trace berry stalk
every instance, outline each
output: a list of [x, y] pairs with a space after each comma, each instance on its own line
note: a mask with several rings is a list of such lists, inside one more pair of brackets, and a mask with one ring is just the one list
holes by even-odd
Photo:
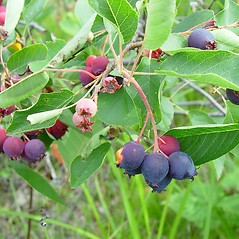
[[157, 152], [158, 148], [157, 135], [156, 121], [155, 120], [149, 103], [146, 96], [143, 91], [141, 87], [138, 83], [134, 78], [135, 77], [130, 77], [130, 75], [125, 71], [123, 71], [123, 75], [129, 82], [133, 84], [133, 85], [140, 95], [148, 113], [148, 117], [150, 118], [152, 124], [154, 135], [154, 149], [153, 151], [154, 153]]

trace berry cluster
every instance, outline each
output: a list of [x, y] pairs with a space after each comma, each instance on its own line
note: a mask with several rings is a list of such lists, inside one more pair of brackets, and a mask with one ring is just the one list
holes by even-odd
[[94, 123], [95, 122], [91, 122], [91, 117], [92, 117], [96, 114], [97, 110], [97, 106], [95, 102], [91, 99], [87, 98], [81, 98], [77, 103], [75, 109], [76, 112], [73, 115], [72, 120], [75, 124], [77, 128], [81, 129], [82, 133], [83, 133], [86, 131], [92, 131], [92, 127], [91, 127]]
[[20, 137], [14, 136], [9, 136], [6, 134], [6, 130], [4, 128], [0, 128], [0, 152], [3, 153], [7, 154], [11, 159], [17, 159], [21, 158], [29, 162], [29, 163], [33, 163], [37, 161], [42, 159], [45, 155], [46, 149], [45, 145], [41, 140], [37, 139], [33, 139], [25, 141], [23, 141]]
[[192, 160], [190, 156], [185, 153], [180, 151], [180, 146], [178, 141], [175, 137], [167, 135], [158, 138], [158, 144], [159, 152], [155, 152], [147, 154], [146, 153], [143, 146], [140, 143], [132, 141], [128, 142], [120, 149], [116, 153], [116, 166], [124, 169], [126, 174], [130, 177], [142, 173], [146, 182], [153, 190], [153, 192], [162, 192], [173, 179], [179, 180], [188, 179], [193, 179], [197, 174], [196, 169]]
[[[87, 57], [86, 62], [86, 66], [82, 69], [84, 70], [79, 73], [79, 78], [83, 86], [87, 86], [90, 83], [95, 80], [95, 78], [91, 76], [97, 76], [99, 75], [106, 70], [106, 68], [109, 62], [108, 58], [104, 56], [99, 56], [91, 55]], [[89, 73], [91, 74], [88, 74]]]
[[[104, 72], [109, 62], [108, 58], [104, 56], [99, 56], [91, 55], [86, 58], [86, 67], [83, 68], [83, 71], [80, 72], [79, 77], [80, 80], [83, 86], [88, 87], [86, 86], [97, 78], [94, 77], [98, 76]], [[121, 88], [123, 83], [123, 78], [116, 76], [112, 76], [110, 75], [102, 79], [102, 87], [101, 92], [105, 93], [113, 93]]]

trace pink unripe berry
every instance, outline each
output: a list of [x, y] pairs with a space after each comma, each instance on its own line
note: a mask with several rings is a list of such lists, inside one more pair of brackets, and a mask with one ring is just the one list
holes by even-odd
[[91, 117], [95, 115], [97, 111], [97, 107], [96, 103], [92, 100], [88, 98], [82, 98], [84, 99], [80, 99], [77, 104], [75, 109], [78, 114], [81, 115], [89, 115]]
[[6, 12], [0, 12], [0, 25], [2, 25], [3, 26], [5, 22], [6, 14]]
[[72, 120], [74, 124], [78, 125], [82, 122], [83, 118], [83, 116], [79, 115], [76, 111], [73, 115]]
[[6, 6], [0, 6], [0, 12], [6, 12]]
[[87, 57], [86, 60], [86, 65], [87, 67], [91, 67], [92, 65], [92, 61], [97, 58], [95, 55], [91, 55]]

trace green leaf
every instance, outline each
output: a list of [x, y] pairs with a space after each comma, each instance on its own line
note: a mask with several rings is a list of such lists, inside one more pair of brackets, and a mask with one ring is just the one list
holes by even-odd
[[9, 165], [15, 170], [17, 174], [23, 178], [30, 186], [42, 194], [58, 203], [62, 204], [62, 205], [66, 206], [62, 198], [59, 197], [59, 196], [49, 183], [41, 176], [37, 173], [35, 172], [29, 167], [24, 164], [14, 160], [10, 161], [9, 160]]
[[160, 103], [161, 121], [157, 125], [157, 129], [158, 129], [165, 132], [166, 131], [168, 130], [172, 122], [174, 115], [174, 109], [173, 104], [168, 97], [163, 96], [161, 97], [160, 98]]
[[60, 109], [54, 109], [54, 110], [42, 112], [29, 115], [28, 114], [27, 120], [29, 120], [31, 125], [40, 124], [45, 122], [53, 118], [55, 118], [59, 116], [62, 112], [64, 110]]
[[31, 71], [35, 72], [42, 69], [42, 68], [46, 67], [49, 63], [56, 55], [64, 46], [65, 45], [65, 41], [61, 39], [57, 39], [54, 41], [49, 41], [45, 43], [45, 47], [46, 46], [48, 50], [45, 60], [37, 61], [36, 61], [29, 63], [29, 67]]
[[[220, 29], [212, 31], [212, 33], [214, 37], [217, 44], [217, 45], [221, 44], [221, 45], [230, 47], [232, 49], [238, 49], [239, 47], [239, 36], [237, 35], [233, 32], [229, 30], [225, 29]], [[221, 46], [220, 49], [222, 48]]]
[[[137, 81], [140, 85], [147, 98], [155, 117], [155, 119], [158, 123], [161, 119], [161, 115], [159, 102], [158, 95], [160, 84], [161, 84], [162, 76], [156, 75], [149, 75], [145, 74], [147, 75], [136, 75], [134, 76]], [[136, 107], [140, 109], [139, 115], [142, 119], [140, 120], [144, 121], [147, 111], [142, 99], [136, 90], [133, 86], [126, 88], [128, 93], [129, 93], [133, 100], [136, 106]], [[158, 67], [159, 62], [158, 64], [154, 59], [151, 60], [147, 57], [143, 57], [139, 65], [136, 70], [138, 72], [154, 72]]]
[[17, 25], [22, 11], [24, 6], [24, 0], [18, 0], [16, 4], [16, 1], [14, 0], [9, 0], [7, 1], [6, 10], [6, 16], [5, 20], [4, 29], [5, 30], [9, 33], [7, 34], [10, 35], [14, 32], [15, 28]]
[[[84, 158], [88, 156], [94, 148], [98, 147], [101, 143], [101, 137], [107, 135], [109, 128], [110, 127], [107, 127], [103, 128], [102, 123], [100, 120], [94, 120], [95, 122], [93, 125], [92, 129], [93, 133], [89, 132], [85, 132], [84, 134], [77, 128], [69, 128], [67, 134], [64, 135], [61, 140], [58, 140], [57, 143], [59, 151], [64, 160], [66, 167], [70, 167], [71, 162], [78, 156], [82, 156]], [[78, 143], [81, 142], [80, 144]]]
[[206, 112], [198, 110], [191, 110], [188, 115], [192, 125], [200, 125], [211, 124], [215, 124], [215, 122]]
[[215, 51], [211, 51], [207, 50], [203, 51], [199, 50], [192, 50], [190, 51], [180, 52], [168, 58], [161, 64], [159, 72], [161, 74], [171, 75], [190, 78], [190, 79], [215, 85], [229, 88], [239, 90], [238, 72], [239, 70], [239, 55], [228, 51], [220, 51], [222, 50]]
[[196, 166], [218, 158], [227, 153], [238, 145], [239, 141], [239, 124], [229, 124], [221, 125], [213, 124], [211, 125], [196, 126], [186, 127], [181, 127], [169, 130], [166, 134], [175, 136], [180, 142], [181, 151], [185, 152], [191, 156]]
[[[81, 25], [83, 25], [90, 19], [93, 14], [94, 16], [94, 12], [93, 10], [90, 6], [88, 2], [88, 0], [81, 0], [77, 1], [77, 2], [75, 6], [75, 10], [74, 8], [75, 15], [79, 21]], [[83, 11], [81, 10], [84, 9]]]
[[[37, 61], [45, 60], [48, 50], [46, 46], [42, 44], [38, 43], [37, 43], [24, 48], [23, 49], [16, 52], [10, 56], [7, 62], [7, 66], [9, 70], [10, 71], [14, 72], [19, 70], [23, 71], [20, 73], [23, 73], [24, 72], [27, 65], [32, 62]], [[24, 68], [24, 69], [21, 68], [25, 67]]]
[[187, 31], [193, 27], [204, 22], [214, 19], [214, 12], [210, 10], [203, 10], [195, 12], [190, 15], [186, 17], [178, 24], [174, 26], [173, 31], [174, 32], [183, 32]]
[[29, 4], [24, 8], [23, 15], [23, 19], [28, 23], [29, 23], [39, 14], [40, 14], [43, 9], [44, 6], [47, 1], [48, 0], [31, 0]]
[[93, 15], [81, 29], [62, 49], [53, 57], [49, 64], [51, 66], [55, 67], [60, 65], [65, 62], [66, 62], [72, 57], [79, 51], [83, 48], [88, 38], [89, 34], [90, 31], [95, 19], [96, 15], [97, 14]]
[[135, 33], [137, 29], [138, 23], [138, 16], [136, 12], [126, 0], [121, 0], [120, 2], [116, 0], [89, 0], [89, 3], [91, 6], [99, 15], [107, 20], [113, 24], [118, 30], [118, 31], [122, 38], [123, 42], [128, 42], [131, 40]]
[[223, 123], [225, 124], [228, 123], [239, 123], [239, 112], [238, 108], [239, 106], [232, 103], [228, 100], [226, 102], [226, 115]]
[[71, 188], [76, 188], [78, 187], [84, 182], [101, 166], [106, 155], [110, 148], [110, 144], [108, 143], [104, 143], [93, 150], [91, 154], [85, 159], [84, 159], [80, 156], [76, 157], [72, 163], [71, 162], [70, 177], [70, 182]]
[[216, 21], [218, 25], [228, 25], [237, 22], [239, 18], [239, 6], [235, 1], [231, 0], [225, 0], [225, 5], [223, 9], [216, 15]]
[[187, 42], [186, 38], [178, 34], [174, 33], [171, 33], [168, 38], [161, 47], [162, 50], [168, 52], [173, 53], [178, 51], [183, 48], [187, 47]]
[[71, 102], [72, 98], [73, 98], [73, 94], [71, 91], [67, 90], [62, 90], [61, 92], [57, 93], [47, 93], [41, 94], [37, 102], [31, 107], [27, 109], [21, 110], [14, 113], [13, 119], [11, 123], [7, 129], [8, 134], [14, 135], [17, 134], [29, 131], [51, 127], [55, 122], [58, 117], [58, 115], [41, 123], [36, 124], [32, 125], [30, 123], [27, 119], [28, 115], [30, 115], [36, 113], [52, 110], [60, 109], [64, 107]]
[[144, 47], [150, 50], [154, 50], [160, 47], [166, 40], [171, 32], [175, 17], [175, 15], [176, 1], [174, 0], [163, 1], [155, 0], [150, 0], [149, 3], [148, 10], [149, 8], [148, 13], [146, 27]]
[[8, 107], [12, 105], [17, 104], [21, 101], [25, 99], [42, 89], [47, 83], [49, 79], [47, 74], [45, 73], [37, 73], [39, 74], [34, 74], [30, 75], [23, 79], [21, 81], [0, 93], [0, 103], [1, 107]]
[[121, 89], [117, 91], [113, 94], [104, 93], [100, 93], [98, 99], [98, 112], [97, 114], [100, 119], [107, 124], [111, 125], [126, 126], [132, 126], [136, 124], [138, 124], [138, 117], [136, 111], [136, 109], [134, 103], [124, 88], [121, 88]]

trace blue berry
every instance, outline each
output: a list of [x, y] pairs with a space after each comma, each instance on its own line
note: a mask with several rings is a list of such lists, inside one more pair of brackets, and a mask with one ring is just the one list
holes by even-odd
[[164, 178], [165, 178], [168, 173], [169, 169], [169, 164], [167, 159], [163, 154], [159, 153], [153, 153], [149, 154], [145, 157], [141, 166], [141, 171], [144, 177], [146, 182], [149, 184], [149, 183], [153, 186], [158, 186], [158, 183]]
[[142, 163], [145, 156], [145, 152], [143, 146], [139, 143], [133, 142], [135, 141], [129, 141], [131, 142], [127, 142], [122, 148], [117, 151], [116, 156], [116, 165], [121, 168], [125, 169], [125, 173], [130, 172], [139, 168]]
[[148, 185], [153, 189], [152, 192], [157, 192], [159, 193], [165, 190], [165, 188], [169, 185], [172, 180], [172, 177], [168, 174], [167, 176], [157, 183], [157, 186], [155, 186], [151, 184]]
[[198, 48], [204, 50], [212, 50], [216, 48], [216, 43], [213, 36], [211, 32], [205, 29], [196, 29], [189, 35], [188, 40], [188, 45], [189, 47], [193, 47]]
[[179, 151], [172, 153], [169, 157], [169, 173], [172, 178], [179, 180], [186, 179], [186, 178], [193, 179], [197, 174], [196, 169], [192, 160], [190, 156], [183, 152]]

